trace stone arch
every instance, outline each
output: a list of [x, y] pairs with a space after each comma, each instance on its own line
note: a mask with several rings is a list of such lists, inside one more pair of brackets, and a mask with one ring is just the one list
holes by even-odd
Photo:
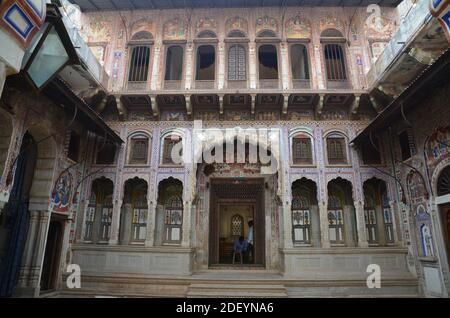
[[308, 127], [299, 127], [289, 130], [289, 146], [290, 160], [292, 164], [312, 164], [317, 161], [315, 157], [316, 153], [314, 150], [315, 146], [314, 134], [313, 130]]
[[90, 188], [90, 195], [88, 203], [88, 207], [86, 212], [85, 223], [84, 240], [90, 242], [108, 242], [111, 234], [111, 228], [113, 208], [114, 182], [109, 178], [102, 176], [103, 177], [98, 177], [92, 180]]
[[126, 149], [126, 163], [131, 164], [149, 164], [151, 156], [152, 134], [144, 130], [137, 130], [129, 133], [127, 138]]
[[211, 30], [204, 30], [200, 31], [197, 35], [197, 38], [217, 38], [217, 36], [215, 32]]
[[0, 109], [0, 183], [2, 180], [3, 175], [7, 175], [6, 171], [7, 159], [11, 142], [13, 131], [13, 123], [12, 118], [9, 114], [4, 111]]
[[276, 32], [273, 30], [267, 29], [263, 29], [265, 30], [262, 30], [257, 33], [257, 37], [260, 38], [276, 38], [277, 36]]
[[450, 158], [446, 158], [439, 163], [434, 170], [433, 174], [431, 178], [431, 185], [433, 189], [432, 189], [436, 196], [440, 196], [439, 193], [440, 182], [443, 174], [447, 172], [450, 167]]
[[321, 38], [344, 38], [344, 36], [342, 32], [337, 29], [333, 28], [327, 28], [322, 31], [320, 35]]
[[[165, 129], [161, 134], [159, 146], [159, 164], [176, 164], [180, 165], [184, 163], [184, 158], [187, 153], [188, 149], [185, 148], [186, 142], [185, 135], [186, 135], [182, 129]], [[182, 162], [180, 163], [173, 160], [176, 158], [172, 158], [171, 154], [173, 148], [177, 146], [180, 141], [181, 143], [181, 153], [179, 153]]]
[[351, 247], [356, 245], [358, 241], [356, 212], [353, 200], [353, 186], [351, 181], [339, 177], [329, 181], [327, 185], [328, 193], [328, 220], [330, 240], [331, 244], [343, 245]]
[[394, 219], [393, 212], [391, 209], [389, 201], [388, 184], [383, 180], [373, 176], [372, 178], [365, 180], [363, 184], [364, 202], [365, 225], [368, 235], [367, 239], [369, 244], [384, 245], [394, 243], [395, 239], [394, 232]]
[[182, 238], [182, 230], [184, 214], [183, 193], [184, 189], [183, 182], [178, 179], [171, 177], [158, 181], [158, 189], [156, 213], [155, 242], [156, 245], [171, 244], [181, 244]]
[[138, 31], [133, 34], [131, 38], [131, 41], [141, 41], [145, 42], [146, 41], [150, 41], [154, 39], [153, 35], [151, 32], [147, 31]]
[[348, 135], [344, 131], [334, 129], [324, 133], [323, 141], [324, 148], [323, 150], [326, 155], [327, 160], [328, 164], [348, 164], [350, 157], [351, 151], [350, 151]]
[[292, 216], [292, 237], [294, 244], [310, 244], [317, 247], [320, 246], [320, 220], [318, 202], [318, 188], [315, 181], [303, 177], [292, 182], [291, 190], [292, 196], [291, 208]]
[[53, 191], [53, 184], [56, 162], [56, 143], [50, 132], [43, 127], [37, 126], [29, 129], [28, 132], [33, 138], [37, 145], [37, 157], [30, 193], [30, 201], [29, 210], [48, 210], [52, 189]]
[[236, 29], [232, 30], [227, 33], [227, 37], [232, 38], [246, 38], [247, 36], [247, 35], [244, 31]]
[[124, 190], [123, 191], [124, 194], [122, 204], [120, 217], [119, 236], [119, 240], [120, 244], [129, 244], [130, 242], [137, 243], [144, 243], [147, 236], [148, 200], [148, 181], [137, 176], [135, 177], [131, 177], [126, 180], [123, 185]]

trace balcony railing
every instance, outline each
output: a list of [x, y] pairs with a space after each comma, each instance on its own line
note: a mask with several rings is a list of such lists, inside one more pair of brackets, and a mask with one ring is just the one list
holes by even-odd
[[296, 79], [292, 80], [292, 85], [294, 89], [309, 89], [311, 87], [310, 80], [308, 79]]
[[181, 88], [182, 81], [180, 80], [165, 80], [164, 83], [164, 89], [167, 90], [180, 90]]
[[268, 79], [261, 79], [263, 80], [259, 80], [259, 88], [264, 89], [278, 89], [279, 87], [279, 80], [277, 79], [272, 79], [266, 80]]
[[215, 87], [215, 81], [213, 80], [196, 80], [195, 83], [195, 88], [198, 89], [214, 89]]

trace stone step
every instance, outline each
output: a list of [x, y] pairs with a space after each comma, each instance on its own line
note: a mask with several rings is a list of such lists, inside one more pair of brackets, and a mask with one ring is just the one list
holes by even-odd
[[191, 284], [188, 289], [187, 297], [194, 298], [200, 297], [205, 298], [211, 297], [212, 298], [249, 298], [253, 297], [268, 298], [280, 298], [287, 297], [286, 287], [282, 285], [277, 285], [249, 284], [244, 282], [240, 284], [235, 283], [227, 284], [211, 282], [212, 283]]

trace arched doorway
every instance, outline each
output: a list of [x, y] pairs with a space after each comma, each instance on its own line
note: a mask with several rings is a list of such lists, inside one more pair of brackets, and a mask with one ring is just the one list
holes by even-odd
[[[196, 236], [197, 256], [197, 261], [200, 268], [204, 268], [252, 266], [277, 269], [279, 265], [278, 240], [279, 231], [278, 220], [279, 215], [278, 184], [278, 161], [268, 145], [261, 143], [255, 143], [250, 139], [236, 138], [230, 137], [225, 144], [208, 144], [203, 151], [203, 159], [197, 167], [197, 195], [195, 205], [197, 210], [196, 215], [198, 232]], [[249, 247], [244, 255], [244, 264], [232, 264], [232, 257], [235, 244], [239, 241], [239, 236], [243, 236]], [[223, 157], [217, 155], [223, 150]]]
[[37, 143], [31, 134], [26, 133], [22, 140], [22, 145], [17, 158], [14, 161], [14, 179], [9, 201], [5, 206], [0, 225], [0, 297], [11, 297], [18, 282], [20, 268], [22, 264], [22, 257], [24, 252], [28, 229], [30, 192], [32, 185], [34, 172], [38, 154]]
[[367, 234], [368, 243], [372, 246], [382, 246], [392, 244], [394, 243], [393, 215], [389, 204], [389, 200], [387, 192], [387, 186], [385, 181], [378, 179], [374, 177], [364, 182], [363, 186], [364, 194], [364, 216]]
[[113, 197], [114, 185], [111, 179], [103, 177], [96, 179], [92, 182], [91, 191], [91, 195], [89, 201], [88, 208], [86, 212], [85, 224], [84, 239], [86, 242], [99, 243], [108, 243], [110, 238], [113, 208]]
[[329, 235], [332, 246], [340, 246], [355, 247], [358, 241], [358, 237], [356, 227], [356, 214], [352, 195], [353, 191], [351, 182], [341, 178], [332, 179], [328, 184], [328, 213]]
[[317, 198], [317, 187], [315, 182], [309, 179], [302, 178], [292, 183], [292, 201], [291, 205], [292, 215], [292, 232], [293, 243], [296, 245], [302, 245], [318, 247], [320, 246], [320, 227], [319, 210]]
[[130, 179], [125, 182], [124, 189], [124, 196], [123, 205], [121, 210], [120, 223], [120, 236], [119, 238], [120, 244], [141, 243], [145, 242], [147, 234], [147, 223], [148, 207], [147, 198], [148, 186], [146, 180], [137, 178]]
[[183, 236], [183, 222], [184, 218], [183, 211], [184, 213], [183, 198], [183, 185], [181, 181], [172, 177], [170, 177], [161, 181], [158, 186], [158, 197], [156, 211], [156, 222], [155, 245], [181, 245]]

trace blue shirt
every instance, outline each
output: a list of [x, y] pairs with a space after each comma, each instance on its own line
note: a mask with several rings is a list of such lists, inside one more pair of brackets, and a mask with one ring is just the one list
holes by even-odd
[[247, 242], [244, 240], [241, 242], [239, 239], [234, 242], [234, 249], [233, 247], [234, 252], [242, 252], [246, 250], [247, 248]]

